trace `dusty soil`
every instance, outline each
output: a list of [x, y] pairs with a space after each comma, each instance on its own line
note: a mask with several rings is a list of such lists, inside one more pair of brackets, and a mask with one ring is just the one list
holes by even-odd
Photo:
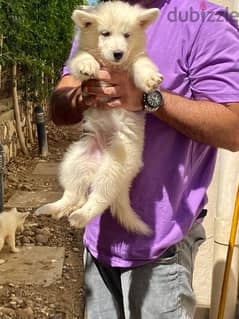
[[[65, 256], [62, 279], [49, 287], [45, 287], [33, 285], [16, 285], [12, 283], [0, 286], [0, 319], [43, 319], [47, 318], [56, 319], [83, 319], [84, 302], [83, 275], [82, 255], [83, 251], [82, 244], [82, 231], [78, 231], [70, 227], [66, 219], [56, 221], [44, 216], [38, 217], [31, 215], [27, 219], [24, 232], [22, 234], [18, 234], [16, 240], [17, 246], [28, 245], [38, 245], [65, 247]], [[59, 185], [56, 178], [40, 176], [34, 177], [32, 172], [39, 160], [44, 160], [38, 157], [38, 148], [37, 145], [30, 151], [30, 156], [27, 157], [21, 154], [7, 165], [5, 172], [5, 201], [7, 201], [14, 192], [18, 190], [30, 191], [35, 190], [51, 190], [55, 191], [60, 189]], [[74, 129], [58, 128], [50, 124], [48, 126], [48, 133], [49, 155], [47, 160], [53, 161], [57, 161], [61, 160], [63, 152], [72, 141], [77, 138], [77, 133]]]

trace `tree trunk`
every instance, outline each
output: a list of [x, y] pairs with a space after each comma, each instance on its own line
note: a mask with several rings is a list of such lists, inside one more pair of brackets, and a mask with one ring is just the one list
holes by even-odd
[[25, 142], [24, 134], [23, 133], [22, 129], [22, 125], [21, 121], [20, 112], [18, 100], [17, 85], [17, 77], [16, 79], [17, 73], [17, 65], [15, 62], [12, 67], [12, 74], [13, 78], [12, 87], [12, 94], [13, 100], [14, 112], [16, 124], [16, 129], [19, 140], [20, 146], [22, 151], [25, 155], [29, 155]]
[[[0, 58], [2, 58], [3, 43], [4, 36], [2, 35], [4, 34], [0, 34]], [[0, 64], [0, 88], [2, 88], [2, 64]]]

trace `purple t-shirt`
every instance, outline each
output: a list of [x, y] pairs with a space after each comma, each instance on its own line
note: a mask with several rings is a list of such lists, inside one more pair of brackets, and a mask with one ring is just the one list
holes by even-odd
[[[134, 180], [130, 195], [132, 207], [153, 230], [153, 235], [148, 237], [131, 233], [125, 230], [108, 211], [101, 216], [95, 218], [86, 228], [84, 236], [84, 244], [94, 256], [104, 263], [114, 266], [127, 267], [140, 265], [155, 259], [170, 246], [180, 241], [187, 233], [207, 201], [206, 192], [212, 178], [216, 156], [216, 149], [207, 145], [191, 140], [163, 122], [155, 116], [148, 114], [146, 121], [145, 144], [143, 156], [144, 168]], [[161, 9], [160, 18], [147, 30], [148, 52], [150, 56], [158, 66], [164, 78], [162, 87], [182, 96], [197, 100], [211, 100], [219, 103], [239, 101], [239, 31], [231, 21], [227, 12], [220, 6], [200, 0], [160, 0], [152, 1], [152, 5]], [[63, 73], [68, 73], [67, 67]]]

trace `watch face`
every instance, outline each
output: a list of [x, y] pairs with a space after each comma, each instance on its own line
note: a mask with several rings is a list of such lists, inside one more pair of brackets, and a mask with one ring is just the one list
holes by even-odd
[[162, 100], [162, 94], [158, 91], [157, 90], [152, 92], [151, 92], [147, 94], [147, 100], [146, 102], [149, 107], [154, 108], [159, 108], [157, 107], [161, 106]]
[[149, 93], [144, 93], [144, 110], [148, 112], [154, 112], [156, 111], [162, 106], [163, 102], [163, 98], [161, 92], [157, 90], [154, 91]]

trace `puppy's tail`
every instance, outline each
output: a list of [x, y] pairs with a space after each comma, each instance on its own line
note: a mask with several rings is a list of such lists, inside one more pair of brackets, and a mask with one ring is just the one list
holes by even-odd
[[136, 233], [143, 235], [149, 236], [153, 233], [151, 229], [147, 224], [143, 222], [134, 210], [130, 207], [127, 210], [118, 203], [115, 206], [115, 204], [111, 206], [111, 211], [112, 215], [116, 217], [122, 226], [126, 228], [128, 231]]

